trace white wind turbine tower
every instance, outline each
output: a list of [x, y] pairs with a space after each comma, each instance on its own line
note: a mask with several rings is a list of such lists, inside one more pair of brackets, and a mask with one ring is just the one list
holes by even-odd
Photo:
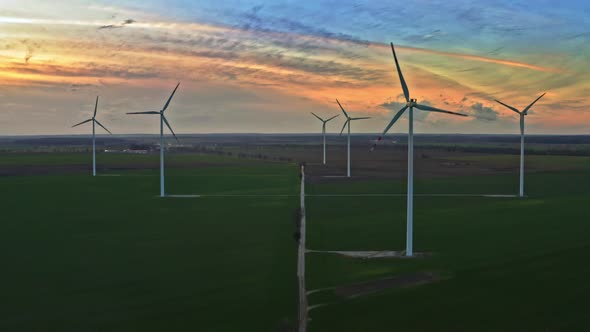
[[93, 117], [87, 120], [81, 122], [73, 126], [72, 127], [72, 128], [88, 122], [92, 122], [92, 130], [93, 160], [93, 176], [96, 176], [96, 145], [95, 128], [95, 124], [98, 124], [100, 126], [110, 134], [112, 135], [112, 133], [97, 120], [96, 119], [98, 100], [99, 97], [97, 95]]
[[326, 120], [323, 119], [314, 113], [312, 112], [310, 113], [313, 115], [321, 121], [322, 121], [322, 125], [323, 145], [323, 163], [325, 166], [326, 162], [326, 123], [340, 115], [336, 115]]
[[406, 248], [406, 256], [413, 256], [413, 172], [413, 159], [414, 155], [413, 150], [413, 109], [415, 108], [425, 111], [437, 112], [462, 116], [467, 116], [467, 115], [459, 113], [447, 111], [440, 109], [420, 104], [418, 104], [416, 99], [411, 99], [409, 91], [401, 71], [394, 48], [393, 43], [391, 43], [392, 52], [403, 91], [404, 96], [406, 100], [406, 105], [395, 115], [371, 149], [372, 151], [378, 142], [382, 140], [383, 137], [392, 126], [402, 115], [409, 107], [409, 121], [408, 144], [408, 155], [407, 208], [407, 225]]
[[536, 99], [528, 106], [522, 111], [517, 110], [517, 109], [502, 102], [498, 100], [495, 101], [506, 107], [520, 115], [520, 122], [521, 142], [520, 165], [520, 178], [519, 197], [524, 197], [524, 134], [524, 121], [525, 117], [532, 106], [540, 99], [546, 94], [544, 93]]
[[348, 124], [347, 151], [347, 177], [350, 177], [350, 164], [351, 160], [350, 155], [350, 139], [351, 135], [350, 130], [350, 125], [351, 121], [356, 120], [368, 119], [371, 117], [361, 117], [353, 118], [349, 117], [347, 113], [337, 99], [336, 100], [337, 102], [344, 114], [346, 118], [346, 120], [342, 128], [340, 135], [342, 135], [344, 129]]
[[160, 115], [160, 196], [165, 197], [164, 167], [164, 148], [165, 150], [164, 142], [164, 138], [163, 127], [165, 123], [174, 137], [178, 142], [178, 139], [173, 131], [164, 114], [165, 111], [169, 105], [177, 89], [181, 82], [179, 82], [168, 99], [163, 108], [159, 111], [135, 112], [130, 112], [126, 114], [156, 114]]

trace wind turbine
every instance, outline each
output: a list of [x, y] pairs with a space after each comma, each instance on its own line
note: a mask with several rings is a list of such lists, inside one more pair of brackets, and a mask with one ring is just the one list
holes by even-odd
[[331, 120], [339, 116], [340, 115], [336, 115], [326, 120], [323, 119], [314, 113], [312, 112], [310, 113], [313, 115], [321, 121], [322, 121], [322, 125], [323, 145], [323, 163], [325, 166], [326, 162], [326, 123]]
[[522, 111], [517, 110], [517, 109], [502, 102], [498, 100], [494, 100], [502, 105], [519, 114], [520, 116], [520, 122], [521, 142], [520, 165], [520, 178], [519, 197], [524, 197], [524, 121], [525, 117], [528, 113], [529, 109], [540, 99], [547, 93], [544, 93], [536, 99], [528, 106]]
[[164, 138], [163, 127], [165, 123], [174, 137], [178, 142], [178, 139], [172, 129], [164, 114], [165, 111], [169, 105], [177, 89], [181, 82], [179, 82], [168, 99], [163, 108], [159, 111], [135, 112], [130, 112], [126, 114], [156, 114], [160, 115], [160, 197], [165, 197], [164, 167]]
[[350, 125], [351, 121], [356, 120], [368, 119], [371, 117], [361, 117], [353, 118], [349, 117], [347, 113], [337, 99], [336, 100], [337, 102], [340, 107], [346, 118], [346, 120], [342, 128], [340, 135], [342, 135], [344, 129], [348, 124], [348, 128], [347, 149], [347, 177], [350, 177], [350, 159], [351, 161], [350, 154]]
[[93, 176], [96, 176], [96, 149], [95, 124], [98, 124], [100, 126], [110, 134], [112, 135], [112, 133], [97, 120], [96, 119], [98, 101], [99, 97], [97, 95], [96, 100], [95, 107], [93, 115], [93, 117], [87, 120], [81, 122], [73, 126], [72, 127], [72, 128], [88, 122], [92, 122], [92, 132], [93, 158]]
[[456, 113], [420, 104], [418, 104], [416, 99], [411, 99], [409, 91], [401, 71], [394, 48], [393, 43], [391, 43], [391, 47], [397, 70], [403, 91], [404, 96], [406, 100], [406, 105], [395, 115], [371, 149], [371, 151], [376, 147], [377, 143], [383, 139], [383, 137], [387, 132], [408, 108], [409, 110], [409, 121], [408, 144], [408, 155], [407, 208], [407, 223], [406, 246], [406, 256], [413, 257], [413, 160], [414, 156], [413, 149], [414, 144], [413, 137], [413, 109], [415, 108], [425, 111], [437, 112], [462, 116], [467, 116], [466, 114]]

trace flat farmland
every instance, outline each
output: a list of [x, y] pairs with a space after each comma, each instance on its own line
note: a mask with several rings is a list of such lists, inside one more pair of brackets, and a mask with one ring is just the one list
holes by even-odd
[[0, 159], [0, 177], [7, 216], [0, 226], [1, 256], [6, 272], [1, 279], [6, 288], [0, 319], [0, 331], [147, 330], [192, 329], [203, 331], [292, 331], [297, 325], [297, 210], [299, 206], [299, 162], [306, 162], [306, 207], [307, 229], [306, 279], [309, 307], [308, 331], [492, 331], [578, 331], [586, 329], [584, 300], [590, 293], [586, 281], [590, 271], [583, 262], [590, 260], [590, 217], [584, 204], [590, 199], [590, 156], [526, 155], [525, 200], [514, 197], [518, 190], [518, 154], [467, 152], [450, 147], [416, 146], [414, 248], [421, 258], [352, 258], [327, 251], [402, 251], [405, 247], [407, 153], [403, 146], [385, 146], [369, 153], [367, 144], [357, 141], [352, 147], [352, 178], [346, 179], [346, 149], [342, 144], [328, 146], [328, 166], [321, 165], [321, 147], [315, 144], [251, 144], [246, 147], [226, 146], [202, 153], [173, 151], [166, 155], [166, 194], [184, 196], [159, 199], [159, 157], [157, 152], [145, 154], [98, 153], [98, 177], [91, 177], [90, 153], [4, 153]]
[[[0, 331], [154, 331], [177, 330], [220, 331], [285, 331], [295, 324], [297, 307], [295, 213], [299, 201], [298, 168], [291, 164], [278, 164], [194, 155], [170, 155], [167, 173], [167, 192], [171, 194], [200, 194], [199, 198], [159, 198], [159, 175], [156, 156], [99, 155], [99, 177], [91, 177], [88, 154], [63, 154], [4, 155], [0, 164], [3, 171], [46, 167], [52, 171], [44, 175], [14, 175], [0, 177], [4, 215], [0, 227], [0, 258], [3, 263]], [[80, 169], [71, 169], [70, 165], [79, 165]]]
[[[532, 167], [525, 177], [525, 200], [514, 197], [484, 197], [479, 194], [515, 195], [518, 188], [518, 176], [516, 172], [502, 171], [495, 174], [479, 175], [467, 172], [463, 175], [446, 176], [438, 174], [430, 177], [416, 173], [414, 231], [414, 250], [426, 256], [415, 258], [352, 258], [325, 251], [400, 251], [405, 248], [406, 214], [405, 182], [403, 177], [358, 176], [351, 179], [325, 176], [334, 171], [317, 164], [308, 167], [309, 181], [306, 190], [307, 244], [307, 282], [311, 309], [309, 331], [524, 331], [578, 331], [587, 329], [584, 303], [590, 292], [586, 279], [590, 270], [584, 262], [590, 259], [590, 215], [585, 206], [590, 199], [590, 165], [586, 157], [533, 156], [526, 159]], [[468, 161], [473, 165], [511, 165], [516, 156], [494, 155], [445, 157], [446, 162]], [[422, 275], [433, 276], [427, 280], [410, 280]], [[422, 160], [417, 159], [416, 166], [419, 170]]]

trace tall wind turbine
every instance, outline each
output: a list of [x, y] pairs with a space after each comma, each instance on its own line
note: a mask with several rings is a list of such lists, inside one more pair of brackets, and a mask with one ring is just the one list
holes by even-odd
[[467, 116], [466, 114], [456, 113], [420, 104], [418, 104], [416, 99], [411, 99], [409, 91], [401, 71], [394, 48], [393, 43], [391, 43], [392, 52], [403, 91], [404, 96], [406, 100], [406, 105], [395, 115], [371, 149], [372, 151], [378, 142], [382, 140], [385, 134], [402, 115], [409, 108], [409, 121], [408, 144], [408, 155], [407, 208], [407, 226], [406, 249], [406, 256], [413, 256], [413, 160], [414, 156], [413, 149], [414, 144], [413, 137], [413, 109], [416, 108], [423, 111], [437, 112], [462, 116]]
[[159, 111], [135, 112], [130, 112], [126, 114], [156, 114], [160, 115], [160, 196], [165, 198], [164, 166], [164, 136], [163, 129], [164, 123], [168, 128], [174, 137], [178, 142], [178, 139], [172, 129], [164, 114], [170, 103], [177, 89], [181, 82], [179, 82], [168, 99], [163, 108]]
[[97, 120], [96, 119], [98, 101], [99, 97], [97, 95], [95, 106], [93, 117], [87, 120], [81, 122], [73, 126], [72, 127], [72, 128], [88, 122], [92, 122], [92, 130], [93, 160], [93, 176], [96, 176], [96, 151], [95, 144], [96, 146], [95, 128], [95, 124], [98, 124], [100, 126], [110, 134], [112, 135], [112, 133]]
[[350, 117], [342, 106], [336, 98], [337, 103], [340, 107], [346, 118], [346, 120], [342, 128], [340, 135], [342, 135], [344, 129], [348, 124], [348, 128], [347, 149], [347, 177], [350, 177], [350, 164], [351, 160], [350, 155], [350, 139], [351, 135], [350, 130], [350, 125], [351, 121], [356, 120], [368, 119], [371, 117], [362, 117], [352, 118]]
[[313, 115], [321, 121], [322, 121], [322, 125], [323, 145], [323, 163], [325, 166], [326, 162], [326, 123], [340, 115], [336, 115], [326, 120], [323, 119], [314, 113], [312, 112], [310, 113]]
[[524, 121], [525, 117], [528, 113], [529, 109], [540, 99], [546, 94], [544, 93], [536, 99], [528, 106], [522, 111], [517, 110], [517, 109], [502, 102], [498, 100], [494, 100], [502, 105], [519, 114], [520, 116], [520, 122], [521, 142], [520, 165], [520, 178], [519, 197], [524, 197], [524, 134]]

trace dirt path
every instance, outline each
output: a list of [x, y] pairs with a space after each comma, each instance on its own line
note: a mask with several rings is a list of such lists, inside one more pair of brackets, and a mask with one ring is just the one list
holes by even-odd
[[300, 200], [301, 217], [300, 226], [300, 237], [298, 251], [298, 263], [297, 272], [299, 287], [299, 317], [298, 332], [306, 332], [308, 316], [308, 308], [305, 281], [305, 265], [306, 239], [305, 196], [305, 176], [304, 167], [302, 164], [301, 169], [301, 177]]
[[405, 258], [404, 252], [400, 251], [333, 251], [311, 250], [307, 250], [308, 253], [321, 253], [336, 254], [348, 257], [357, 258]]
[[429, 272], [415, 272], [376, 280], [366, 281], [348, 285], [336, 287], [335, 294], [341, 297], [352, 298], [366, 295], [376, 293], [392, 288], [402, 288], [430, 283], [439, 280], [439, 276], [437, 273]]

